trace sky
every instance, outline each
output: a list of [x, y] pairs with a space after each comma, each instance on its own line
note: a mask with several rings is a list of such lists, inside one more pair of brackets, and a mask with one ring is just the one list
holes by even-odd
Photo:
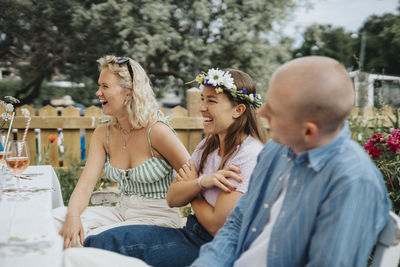
[[290, 36], [296, 40], [294, 47], [299, 47], [302, 42], [302, 34], [306, 27], [314, 23], [323, 24], [331, 24], [335, 27], [344, 27], [346, 31], [358, 32], [358, 30], [370, 15], [374, 14], [379, 15], [386, 13], [398, 13], [397, 8], [399, 4], [399, 0], [310, 0], [312, 5], [311, 8], [301, 7], [296, 10], [292, 19], [290, 19], [284, 30], [285, 35]]

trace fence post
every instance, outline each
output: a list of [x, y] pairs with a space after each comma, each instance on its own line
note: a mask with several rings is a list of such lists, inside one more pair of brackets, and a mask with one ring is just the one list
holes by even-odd
[[[47, 128], [41, 130], [41, 146], [40, 150], [41, 148], [42, 161], [46, 151], [50, 164], [54, 167], [59, 167], [59, 155], [58, 144], [56, 143], [51, 143], [50, 145], [48, 138], [49, 135], [54, 135], [58, 136], [58, 132], [56, 128], [52, 129], [47, 129]], [[40, 109], [39, 110], [39, 116], [52, 117], [57, 117], [57, 110], [53, 107], [49, 105], [46, 105], [46, 106]]]
[[[188, 111], [184, 108], [180, 106], [176, 106], [170, 111], [170, 115], [172, 119], [174, 118], [178, 118], [183, 117], [188, 118]], [[188, 148], [188, 141], [189, 137], [188, 134], [188, 130], [183, 129], [175, 129], [176, 132], [178, 137], [186, 148]]]
[[[70, 166], [76, 159], [80, 160], [80, 129], [63, 129], [63, 142], [65, 154], [63, 159], [66, 166]], [[66, 120], [70, 117], [80, 117], [80, 110], [71, 106], [67, 106], [69, 107], [63, 109], [61, 113], [62, 119]]]
[[92, 136], [95, 129], [99, 123], [99, 117], [103, 116], [102, 115], [102, 110], [99, 108], [95, 106], [90, 106], [89, 108], [85, 109], [84, 114], [85, 117], [91, 117], [91, 127], [92, 125], [93, 129], [86, 129], [85, 132], [85, 147], [86, 151], [85, 155], [87, 159], [89, 148]]
[[[199, 89], [194, 87], [189, 89], [186, 92], [187, 105], [188, 115], [190, 117], [201, 117], [200, 109], [201, 101], [201, 93]], [[199, 144], [203, 137], [203, 131], [201, 130], [189, 130], [188, 139], [188, 143], [186, 147], [188, 148], [190, 154], [193, 154], [192, 153], [198, 144]]]

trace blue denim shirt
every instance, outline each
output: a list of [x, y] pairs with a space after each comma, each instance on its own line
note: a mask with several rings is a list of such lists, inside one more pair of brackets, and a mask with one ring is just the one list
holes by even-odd
[[226, 222], [212, 242], [202, 246], [199, 257], [191, 266], [231, 266], [250, 246], [263, 229], [269, 218], [271, 207], [279, 195], [284, 180], [288, 177], [287, 192], [277, 219], [272, 231], [267, 253], [267, 266], [366, 266], [367, 260], [380, 232], [386, 224], [391, 205], [380, 173], [364, 150], [355, 142], [350, 139], [350, 131], [346, 122], [344, 127], [338, 136], [328, 144], [296, 155], [291, 148], [269, 141], [258, 156], [256, 167], [253, 171], [248, 192], [240, 198], [236, 207], [228, 217]]

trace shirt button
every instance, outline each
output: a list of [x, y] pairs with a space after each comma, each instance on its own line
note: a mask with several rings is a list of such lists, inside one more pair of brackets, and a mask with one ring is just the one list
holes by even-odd
[[288, 158], [288, 162], [292, 161], [291, 160], [291, 158]]
[[266, 203], [265, 205], [264, 203], [264, 208], [268, 209], [269, 205]]
[[254, 226], [252, 229], [252, 232], [256, 232], [256, 228]]

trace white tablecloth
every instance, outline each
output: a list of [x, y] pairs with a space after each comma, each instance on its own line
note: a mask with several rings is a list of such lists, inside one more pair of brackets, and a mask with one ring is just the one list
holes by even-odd
[[[31, 166], [23, 173], [28, 175], [32, 174], [32, 180], [22, 180], [20, 185], [23, 190], [21, 193], [23, 200], [15, 201], [15, 192], [12, 190], [3, 192], [2, 199], [0, 202], [0, 266], [9, 267], [30, 266], [34, 267], [55, 266], [61, 266], [62, 250], [62, 239], [57, 233], [53, 223], [52, 213], [52, 209], [63, 205], [62, 197], [59, 182], [54, 170], [51, 166]], [[15, 188], [15, 178], [10, 181], [5, 183], [4, 188]], [[39, 190], [29, 192], [25, 190], [35, 188]]]

